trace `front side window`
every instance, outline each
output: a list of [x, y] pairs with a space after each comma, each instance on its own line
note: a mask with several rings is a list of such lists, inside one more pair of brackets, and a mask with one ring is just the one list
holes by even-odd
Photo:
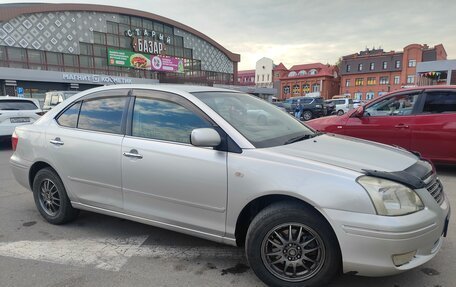
[[58, 124], [65, 127], [76, 128], [77, 126], [78, 117], [80, 108], [81, 102], [78, 102], [74, 104], [64, 112], [58, 116], [59, 117], [55, 120], [59, 123]]
[[313, 131], [308, 128], [296, 119], [281, 111], [275, 106], [261, 99], [247, 94], [232, 92], [200, 92], [193, 94], [211, 108], [223, 118], [234, 128], [238, 131], [257, 148], [263, 148], [287, 144], [300, 140], [304, 140], [315, 135]]
[[119, 134], [121, 133], [122, 127], [121, 129], [122, 118], [128, 97], [109, 97], [107, 98], [99, 98], [91, 100], [87, 100], [83, 101], [80, 112], [78, 124], [78, 128], [95, 131]]
[[424, 103], [423, 113], [456, 113], [456, 92], [441, 92], [428, 92], [426, 96], [425, 105]]
[[410, 94], [406, 95], [398, 95], [386, 98], [371, 105], [365, 109], [364, 116], [396, 116], [411, 115], [413, 111], [414, 106], [419, 98], [419, 94]]
[[176, 103], [163, 100], [147, 98], [136, 98], [133, 114], [132, 129], [132, 136], [183, 143], [190, 143], [190, 136], [193, 129], [202, 128], [212, 128], [211, 124], [201, 118], [195, 113]]

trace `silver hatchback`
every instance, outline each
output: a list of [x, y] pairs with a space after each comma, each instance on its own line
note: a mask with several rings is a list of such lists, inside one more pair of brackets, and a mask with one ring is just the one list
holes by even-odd
[[398, 273], [419, 266], [434, 257], [440, 249], [447, 229], [450, 207], [442, 186], [431, 164], [404, 150], [395, 147], [337, 135], [317, 133], [276, 107], [253, 96], [228, 90], [203, 87], [160, 85], [151, 86], [125, 85], [98, 88], [83, 92], [63, 102], [32, 125], [17, 127], [13, 137], [15, 151], [10, 161], [15, 178], [24, 186], [32, 190], [37, 208], [46, 220], [54, 224], [62, 224], [76, 218], [80, 209], [116, 216], [232, 245], [245, 246], [247, 258], [251, 267], [261, 280], [271, 286], [314, 286], [327, 284], [340, 271], [369, 276], [381, 276]]

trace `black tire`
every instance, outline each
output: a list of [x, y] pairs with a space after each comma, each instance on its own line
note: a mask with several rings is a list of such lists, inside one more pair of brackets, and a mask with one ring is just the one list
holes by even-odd
[[337, 113], [338, 116], [340, 116], [344, 114], [344, 111], [343, 110], [339, 110]]
[[50, 223], [58, 225], [72, 221], [78, 216], [79, 210], [72, 207], [71, 203], [68, 197], [64, 186], [60, 178], [55, 171], [50, 168], [45, 168], [38, 171], [33, 181], [33, 193], [36, 206], [41, 215]]
[[[247, 258], [252, 269], [259, 278], [269, 286], [292, 287], [306, 287], [325, 286], [341, 271], [341, 254], [337, 239], [332, 229], [323, 217], [315, 211], [295, 202], [284, 201], [270, 205], [258, 213], [249, 226], [245, 245]], [[268, 239], [275, 241], [274, 236], [279, 240], [273, 231], [278, 230], [284, 226], [288, 229], [288, 225], [293, 226], [303, 226], [309, 229], [292, 229], [292, 241], [283, 244], [284, 249], [279, 248]], [[267, 245], [277, 248], [267, 255]], [[275, 269], [283, 265], [286, 273], [281, 273]], [[290, 246], [295, 237], [297, 242], [304, 242]], [[283, 264], [270, 262], [268, 258], [276, 262], [282, 260]], [[306, 260], [316, 258], [314, 263]], [[286, 266], [287, 262], [294, 265]], [[298, 269], [301, 274], [297, 276]], [[287, 271], [292, 274], [287, 276]], [[315, 239], [310, 239], [315, 235]], [[287, 256], [295, 256], [294, 258]]]
[[311, 120], [313, 117], [313, 113], [309, 110], [305, 110], [304, 112], [303, 110], [302, 117], [304, 121]]

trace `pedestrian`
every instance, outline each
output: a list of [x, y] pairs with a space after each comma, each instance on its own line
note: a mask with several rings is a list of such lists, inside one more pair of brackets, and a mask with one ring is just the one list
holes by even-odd
[[298, 98], [295, 110], [295, 116], [299, 121], [301, 118], [301, 116], [303, 111], [303, 107], [299, 99]]

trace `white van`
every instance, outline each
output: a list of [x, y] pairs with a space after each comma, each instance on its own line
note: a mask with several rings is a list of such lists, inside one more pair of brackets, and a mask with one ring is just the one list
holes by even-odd
[[43, 111], [46, 112], [53, 108], [55, 106], [62, 102], [68, 98], [78, 93], [78, 91], [52, 91], [46, 93], [43, 107]]

